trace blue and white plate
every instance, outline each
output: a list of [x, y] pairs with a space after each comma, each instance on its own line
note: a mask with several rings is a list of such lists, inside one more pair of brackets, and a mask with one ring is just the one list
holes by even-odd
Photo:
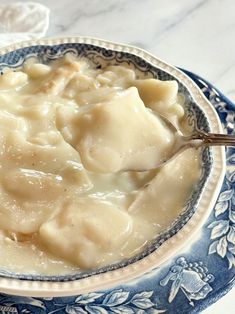
[[[183, 210], [167, 229], [147, 244], [140, 253], [130, 258], [95, 270], [81, 271], [65, 275], [48, 276], [34, 274], [30, 268], [21, 273], [10, 272], [5, 269], [0, 269], [0, 291], [10, 294], [39, 297], [60, 297], [86, 293], [106, 289], [126, 283], [158, 267], [179, 252], [181, 248], [198, 238], [201, 228], [209, 216], [219, 194], [225, 172], [225, 152], [223, 147], [214, 147], [209, 149], [204, 147], [200, 153], [202, 169], [201, 176]], [[217, 133], [222, 132], [222, 126], [216, 111], [193, 81], [181, 71], [145, 51], [138, 48], [92, 38], [82, 37], [75, 38], [43, 39], [38, 41], [22, 42], [15, 45], [0, 49], [0, 69], [2, 73], [8, 68], [17, 68], [30, 58], [37, 58], [40, 62], [48, 63], [61, 57], [67, 53], [71, 53], [80, 58], [86, 58], [95, 66], [99, 68], [103, 66], [125, 64], [134, 69], [140, 78], [153, 77], [163, 80], [178, 80], [179, 92], [184, 99], [185, 114], [189, 127]]]
[[[224, 176], [225, 165], [224, 150], [220, 147], [214, 147], [210, 149], [202, 149], [202, 175], [183, 212], [172, 225], [150, 244], [138, 255], [132, 258], [97, 270], [62, 276], [41, 276], [33, 274], [14, 274], [0, 268], [0, 289], [9, 295], [0, 295], [0, 312], [13, 313], [60, 313], [77, 314], [138, 313], [190, 313], [197, 312], [218, 297], [233, 277], [235, 261], [235, 210], [231, 209], [235, 202], [232, 185], [235, 179], [235, 174], [233, 150], [228, 148], [227, 155], [228, 162], [226, 178], [213, 214], [211, 211], [219, 194]], [[233, 105], [211, 86], [191, 73], [187, 75], [173, 67], [142, 50], [134, 47], [88, 38], [66, 38], [62, 39], [48, 40], [44, 39], [36, 42], [24, 42], [0, 50], [0, 67], [3, 72], [6, 67], [14, 68], [22, 65], [27, 58], [35, 56], [42, 62], [48, 62], [59, 57], [67, 52], [73, 52], [80, 57], [86, 57], [99, 67], [103, 64], [113, 64], [126, 63], [134, 68], [140, 76], [151, 76], [162, 79], [176, 79], [179, 84], [179, 91], [184, 95], [187, 120], [192, 127], [218, 133], [222, 130], [220, 121], [216, 113], [216, 109], [225, 128], [231, 133], [233, 129], [234, 111]], [[190, 240], [193, 244], [182, 251]], [[189, 75], [198, 84], [199, 88], [190, 80]], [[203, 94], [212, 102], [213, 106], [207, 101]], [[70, 297], [80, 292], [78, 296]]]
[[[127, 284], [121, 285], [109, 290], [98, 291], [86, 294], [71, 297], [55, 298], [42, 298], [20, 297], [0, 294], [0, 313], [20, 313], [25, 314], [38, 313], [99, 314], [106, 314], [110, 313], [121, 314], [167, 313], [180, 314], [198, 313], [219, 299], [231, 289], [235, 282], [235, 160], [235, 148], [228, 148], [226, 152], [227, 166], [226, 176], [218, 199], [213, 211], [203, 227], [201, 237], [189, 247], [181, 252], [166, 264], [146, 274], [139, 279], [131, 281]], [[191, 72], [185, 71], [196, 83], [215, 108], [227, 133], [235, 134], [235, 105], [209, 83]]]

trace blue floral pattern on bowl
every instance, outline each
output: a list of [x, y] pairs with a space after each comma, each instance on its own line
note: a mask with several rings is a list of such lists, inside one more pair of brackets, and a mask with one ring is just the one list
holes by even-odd
[[[0, 71], [3, 71], [5, 67], [16, 68], [22, 65], [27, 58], [37, 57], [41, 63], [49, 63], [51, 60], [55, 60], [67, 53], [72, 53], [79, 57], [87, 57], [93, 64], [99, 68], [104, 65], [117, 64], [127, 64], [135, 69], [142, 77], [147, 75], [153, 77], [163, 80], [168, 80], [177, 79], [167, 72], [152, 65], [140, 57], [130, 53], [111, 50], [97, 46], [78, 43], [67, 43], [52, 46], [42, 45], [38, 45], [19, 49], [1, 56], [0, 57]], [[206, 148], [202, 150], [202, 163], [205, 165], [200, 179], [183, 211], [167, 230], [161, 233], [157, 238], [150, 242], [142, 252], [132, 258], [99, 269], [94, 271], [82, 272], [64, 276], [41, 276], [28, 274], [24, 275], [11, 273], [6, 271], [0, 270], [0, 276], [30, 280], [64, 281], [75, 280], [110, 271], [127, 266], [147, 256], [157, 249], [167, 240], [176, 234], [189, 220], [195, 212], [197, 204], [210, 172], [212, 164], [210, 149]], [[205, 115], [201, 108], [195, 103], [187, 89], [179, 80], [179, 92], [183, 94], [185, 98], [185, 104], [187, 120], [192, 129], [201, 129], [205, 131], [210, 131], [209, 124]]]

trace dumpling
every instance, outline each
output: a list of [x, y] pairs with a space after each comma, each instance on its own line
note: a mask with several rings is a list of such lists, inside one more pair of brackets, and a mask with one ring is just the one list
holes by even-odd
[[79, 112], [71, 123], [73, 126], [73, 138], [67, 139], [78, 151], [80, 154], [82, 162], [85, 168], [91, 171], [98, 172], [116, 172], [129, 169], [134, 170], [149, 168], [154, 167], [159, 162], [166, 158], [174, 142], [174, 137], [170, 130], [167, 129], [164, 124], [147, 109], [145, 107], [139, 96], [138, 91], [134, 86], [125, 91], [121, 92], [109, 102], [95, 104], [87, 109]]
[[59, 175], [37, 171], [29, 169], [17, 168], [17, 170], [10, 169], [7, 174], [1, 178], [4, 187], [8, 192], [12, 194], [13, 198], [17, 199], [19, 198], [27, 200], [44, 201], [50, 201], [57, 198], [61, 195], [63, 186], [62, 182], [63, 178]]
[[97, 76], [97, 80], [101, 85], [102, 86], [116, 86], [120, 87], [125, 88], [129, 87], [133, 80], [135, 80], [136, 75], [135, 74], [134, 70], [131, 69], [124, 66], [117, 66], [113, 65], [115, 66], [110, 66], [106, 67], [104, 71]]
[[28, 77], [26, 73], [19, 71], [17, 72], [9, 71], [1, 75], [0, 76], [0, 90], [3, 89], [15, 89], [21, 87], [27, 83], [28, 79]]
[[35, 170], [46, 173], [58, 175], [62, 176], [64, 180], [71, 182], [73, 178], [73, 181], [79, 189], [85, 191], [93, 186], [89, 179], [87, 173], [81, 163], [80, 157], [76, 150], [64, 141], [61, 136], [55, 146], [52, 142], [54, 137], [54, 133], [50, 141], [50, 132], [47, 133], [47, 139], [51, 142], [49, 146], [48, 142], [44, 142], [45, 138], [44, 133], [38, 136], [38, 138], [34, 138], [34, 143], [29, 142], [19, 131], [10, 131], [7, 135], [4, 141], [4, 149], [0, 158], [1, 163], [5, 167], [18, 168], [18, 167]]
[[151, 79], [135, 80], [133, 84], [137, 87], [141, 98], [147, 107], [151, 108], [154, 111], [164, 116], [168, 119], [175, 125], [179, 128], [179, 122], [184, 115], [184, 109], [181, 103], [178, 102], [178, 83], [175, 81], [163, 81], [155, 79], [149, 78]]
[[97, 200], [90, 197], [80, 197], [75, 203], [70, 205], [62, 211], [54, 218], [43, 224], [40, 229], [40, 237], [45, 246], [53, 253], [62, 257], [84, 268], [90, 268], [95, 266], [104, 253], [108, 251], [112, 252], [113, 250], [118, 249], [125, 243], [132, 231], [132, 221], [129, 215], [114, 205], [106, 201]]
[[44, 82], [37, 92], [39, 93], [43, 93], [53, 95], [55, 96], [61, 93], [70, 81], [80, 69], [80, 67], [79, 62], [67, 60], [64, 65], [60, 67], [53, 71], [52, 72], [48, 79]]
[[195, 154], [195, 151], [189, 149], [178, 156], [159, 170], [155, 178], [151, 180], [148, 184], [138, 191], [135, 199], [127, 211], [133, 216], [136, 216], [149, 222], [154, 221], [160, 226], [161, 230], [167, 227], [179, 214], [186, 203], [189, 195], [200, 176], [200, 163], [199, 152]]
[[151, 78], [150, 79], [136, 80], [134, 81], [134, 85], [137, 87], [141, 98], [145, 104], [146, 106], [150, 106], [155, 103], [161, 101], [165, 103], [166, 107], [168, 106], [177, 100], [178, 89], [178, 85], [176, 81], [163, 81]]
[[[17, 173], [9, 173], [9, 177], [2, 178], [2, 183], [0, 186], [0, 200], [1, 204], [0, 211], [0, 229], [23, 233], [24, 234], [29, 234], [37, 232], [41, 224], [49, 219], [53, 214], [61, 205], [61, 194], [63, 197], [63, 185], [58, 182], [53, 182], [53, 179], [34, 179], [34, 184], [36, 180], [36, 186], [30, 186], [30, 182], [26, 180], [30, 178], [23, 178], [23, 174], [19, 174], [19, 183], [17, 180], [18, 178]], [[37, 188], [40, 190], [38, 183], [43, 185], [42, 189], [37, 195]], [[44, 193], [47, 187], [49, 187], [48, 193]]]

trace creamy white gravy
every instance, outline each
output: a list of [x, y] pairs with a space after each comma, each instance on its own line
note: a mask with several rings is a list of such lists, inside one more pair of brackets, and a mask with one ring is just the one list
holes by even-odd
[[71, 55], [47, 65], [41, 64], [34, 60], [29, 61], [20, 69], [15, 72], [6, 69], [0, 79], [0, 267], [14, 272], [48, 274], [64, 274], [82, 269], [97, 268], [132, 256], [141, 251], [146, 244], [171, 224], [183, 209], [201, 173], [199, 152], [194, 150], [186, 151], [160, 169], [143, 172], [126, 172], [122, 170], [155, 164], [156, 159], [163, 160], [175, 141], [171, 133], [149, 112], [149, 108], [165, 116], [185, 132], [184, 109], [178, 94], [178, 86], [176, 81], [161, 81], [154, 79], [139, 79], [133, 70], [125, 66], [109, 66], [97, 70], [84, 60], [76, 60]]

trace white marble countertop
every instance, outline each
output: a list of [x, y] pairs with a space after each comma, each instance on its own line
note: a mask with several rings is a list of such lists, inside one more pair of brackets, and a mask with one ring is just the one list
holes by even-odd
[[[171, 0], [66, 0], [41, 0], [37, 1], [48, 6], [51, 10], [50, 26], [48, 36], [80, 35], [96, 37], [130, 44], [141, 47], [170, 63], [195, 72], [213, 83], [226, 95], [235, 102], [235, 21], [234, 17], [235, 7], [235, 0], [183, 0], [179, 1]], [[232, 309], [235, 304], [235, 288], [234, 290], [203, 313], [207, 314], [234, 313]], [[0, 3], [11, 3], [15, 0], [1, 0]]]
[[[51, 18], [48, 36], [73, 35], [93, 36], [110, 40], [127, 43], [141, 47], [170, 63], [196, 72], [214, 84], [220, 89], [231, 99], [235, 102], [235, 21], [234, 17], [235, 7], [235, 0], [183, 0], [179, 1], [171, 0], [79, 0], [38, 0], [51, 9]], [[1, 0], [0, 3], [11, 3], [15, 0]]]
[[[160, 58], [174, 65], [194, 71], [214, 84], [231, 99], [235, 102], [235, 21], [234, 17], [235, 7], [235, 0], [183, 0], [179, 1], [171, 0], [57, 0], [39, 0], [39, 2], [48, 6], [51, 10], [50, 28], [47, 36], [76, 35], [91, 36], [139, 46], [151, 52]], [[11, 3], [18, 0], [1, 0], [0, 3]]]

